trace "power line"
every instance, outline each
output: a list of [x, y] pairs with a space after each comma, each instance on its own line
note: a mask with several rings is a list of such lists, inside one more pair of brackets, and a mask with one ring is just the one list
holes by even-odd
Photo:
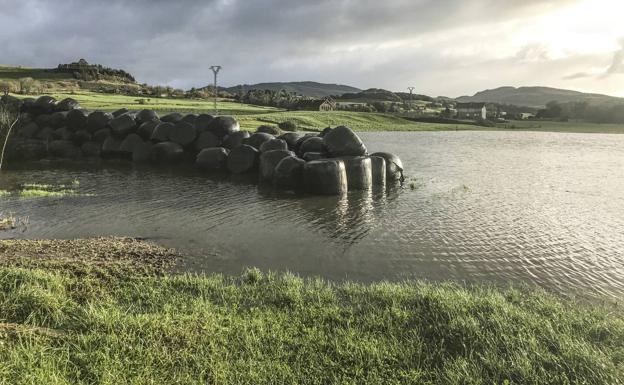
[[218, 93], [217, 82], [217, 76], [222, 67], [222, 66], [218, 65], [214, 65], [210, 67], [214, 75], [214, 111], [215, 115], [218, 115], [217, 102]]

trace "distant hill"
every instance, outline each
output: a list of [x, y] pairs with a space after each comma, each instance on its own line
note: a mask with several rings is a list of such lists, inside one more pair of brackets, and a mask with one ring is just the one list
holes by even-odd
[[601, 94], [585, 93], [577, 91], [545, 87], [501, 87], [496, 89], [481, 91], [472, 96], [463, 96], [456, 99], [459, 102], [486, 102], [538, 108], [543, 107], [550, 101], [556, 101], [562, 103], [580, 101], [586, 101], [591, 104], [609, 104], [624, 103], [624, 98], [620, 98]]
[[384, 89], [372, 88], [363, 91], [346, 93], [340, 96], [339, 100], [343, 101], [360, 102], [401, 102], [402, 100], [400, 96], [393, 92]]
[[242, 87], [245, 93], [246, 92], [252, 89], [265, 90], [265, 89], [277, 91], [284, 89], [289, 92], [294, 92], [300, 95], [312, 97], [322, 97], [340, 95], [347, 93], [354, 93], [362, 91], [357, 88], [345, 85], [321, 83], [309, 81], [303, 81], [301, 82], [276, 82], [238, 85], [231, 87], [224, 87], [223, 90], [233, 94], [238, 94]]

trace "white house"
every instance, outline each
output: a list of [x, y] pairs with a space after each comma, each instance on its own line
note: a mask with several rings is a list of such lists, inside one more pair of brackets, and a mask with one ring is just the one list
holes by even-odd
[[485, 103], [477, 103], [471, 102], [469, 103], [457, 103], [456, 107], [458, 119], [487, 119], [487, 111]]

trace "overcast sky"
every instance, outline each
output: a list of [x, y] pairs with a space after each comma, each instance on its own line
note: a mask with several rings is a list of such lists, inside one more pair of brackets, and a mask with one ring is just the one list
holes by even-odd
[[458, 96], [501, 86], [543, 85], [624, 96], [624, 0], [251, 0], [0, 0], [0, 63], [37, 67], [49, 67], [83, 58], [90, 62], [127, 70], [141, 82], [185, 88], [204, 85], [211, 81], [210, 65], [219, 64], [224, 67], [219, 77], [222, 85], [276, 81], [308, 80], [347, 84], [362, 88], [378, 87], [399, 91], [413, 84], [417, 92], [432, 95]]

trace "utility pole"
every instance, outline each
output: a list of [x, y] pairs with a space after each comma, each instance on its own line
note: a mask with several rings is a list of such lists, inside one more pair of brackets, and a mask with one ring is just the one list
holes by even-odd
[[408, 87], [407, 87], [409, 91], [410, 95], [410, 100], [409, 107], [411, 111], [412, 108], [412, 104], [413, 106], [412, 99], [413, 90], [416, 88], [412, 86]]
[[218, 91], [217, 84], [217, 76], [222, 67], [218, 65], [214, 65], [210, 67], [214, 75], [214, 107], [215, 115], [219, 114], [218, 113], [217, 104]]

